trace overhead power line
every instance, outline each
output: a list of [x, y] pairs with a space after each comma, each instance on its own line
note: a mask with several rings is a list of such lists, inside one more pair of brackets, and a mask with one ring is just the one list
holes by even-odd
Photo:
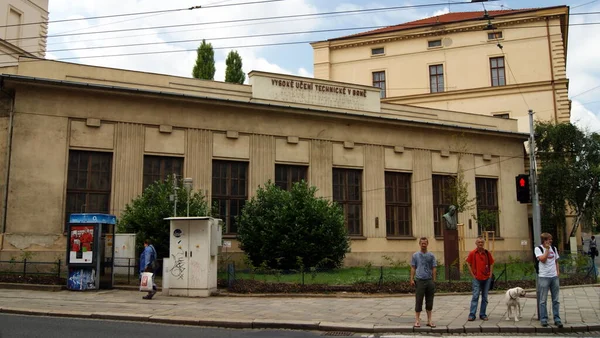
[[[220, 37], [206, 37], [194, 39], [149, 42], [99, 46], [88, 46], [84, 47], [47, 50], [48, 53], [67, 52], [72, 51], [98, 49], [122, 48], [180, 43], [199, 42], [206, 39], [211, 41], [254, 38], [263, 37], [282, 36], [287, 35], [323, 33], [341, 31], [364, 30], [383, 28], [388, 26], [368, 26], [366, 27], [358, 27], [338, 28], [319, 30], [315, 30], [271, 33], [248, 35], [243, 35]], [[389, 32], [391, 33], [376, 36], [378, 39], [395, 38], [403, 37], [409, 35], [396, 32]], [[348, 40], [355, 42], [365, 41], [373, 39], [373, 35], [363, 36], [359, 35], [355, 37], [349, 36]], [[510, 27], [503, 27], [498, 30], [512, 29], [535, 28], [546, 28], [546, 24], [542, 26]], [[231, 48], [238, 49], [252, 47], [259, 47], [263, 45], [252, 45], [244, 46], [220, 47], [214, 49], [220, 49]], [[600, 21], [591, 23], [572, 24], [569, 26], [584, 25], [600, 25]], [[159, 52], [145, 52], [143, 53], [135, 53], [131, 55], [155, 54]], [[23, 55], [16, 52], [14, 53], [5, 53], [5, 55]], [[299, 43], [312, 43], [317, 41], [315, 40], [310, 41], [296, 42]], [[114, 56], [125, 56], [129, 54], [120, 54]], [[265, 46], [272, 46], [278, 44], [269, 44]], [[188, 51], [186, 50], [180, 50], [174, 52]], [[103, 57], [101, 54], [96, 57]], [[110, 58], [110, 55], [105, 56]]]
[[18, 24], [4, 25], [0, 25], [0, 28], [6, 28], [8, 27], [23, 26], [56, 23], [72, 22], [74, 21], [91, 20], [120, 17], [141, 15], [163, 13], [175, 12], [188, 10], [203, 9], [225, 7], [245, 5], [249, 5], [284, 1], [286, 0], [264, 0], [262, 1], [230, 4], [226, 4], [207, 6], [195, 6], [184, 8], [165, 10], [150, 11], [108, 15], [91, 17], [78, 18], [47, 21], [24, 23]]
[[[339, 11], [317, 13], [299, 14], [276, 16], [269, 16], [256, 18], [206, 22], [171, 25], [157, 26], [133, 28], [113, 30], [64, 34], [26, 37], [10, 39], [6, 39], [6, 41], [25, 40], [27, 39], [52, 38], [79, 35], [102, 34], [120, 32], [170, 28], [192, 26], [232, 23], [247, 22], [269, 20], [295, 18], [302, 18], [320, 16], [324, 16], [340, 14], [361, 13], [375, 12], [407, 9], [446, 6], [446, 3], [436, 3], [432, 4], [410, 5], [364, 9]], [[457, 4], [473, 4], [470, 2], [461, 2]], [[500, 1], [498, 0], [489, 0], [492, 1]]]

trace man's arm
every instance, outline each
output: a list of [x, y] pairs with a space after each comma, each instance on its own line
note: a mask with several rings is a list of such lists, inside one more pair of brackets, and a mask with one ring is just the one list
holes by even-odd
[[[543, 254], [537, 257], [540, 262], [545, 263], [548, 257], [549, 252], [549, 248], [546, 248], [546, 251], [541, 253]], [[536, 251], [539, 250], [540, 250], [539, 247], [536, 247]]]
[[558, 260], [556, 260], [556, 267], [557, 277], [559, 277], [560, 273]]
[[411, 285], [414, 285], [414, 278], [416, 269], [415, 266], [411, 266], [410, 277], [410, 281]]
[[434, 267], [432, 269], [432, 278], [435, 283], [436, 280], [437, 273], [437, 269], [438, 268]]

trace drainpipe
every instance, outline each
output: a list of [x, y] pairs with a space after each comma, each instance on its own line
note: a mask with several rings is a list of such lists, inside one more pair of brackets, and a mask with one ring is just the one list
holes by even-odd
[[553, 65], [552, 50], [550, 33], [549, 24], [549, 19], [547, 16], [546, 18], [547, 40], [548, 44], [549, 58], [550, 63], [551, 81], [553, 99], [554, 113], [554, 120], [557, 124], [558, 122], [558, 117], [556, 99], [555, 81]]
[[[3, 77], [0, 81], [0, 92], [6, 96], [9, 97], [10, 101], [9, 122], [7, 136], [7, 151], [5, 160], [6, 166], [6, 171], [4, 179], [3, 204], [1, 233], [6, 233], [7, 208], [9, 187], [10, 167], [12, 148], [12, 135], [13, 131], [14, 111], [14, 105], [15, 99], [14, 95], [4, 90], [4, 81]], [[3, 248], [3, 243], [0, 243], [0, 248]]]

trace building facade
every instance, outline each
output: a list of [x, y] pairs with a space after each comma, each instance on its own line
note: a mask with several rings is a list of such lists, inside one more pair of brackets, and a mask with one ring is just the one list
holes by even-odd
[[42, 58], [45, 56], [48, 27], [48, 0], [4, 0], [0, 6], [0, 67], [4, 67], [17, 64], [19, 56], [37, 57]]
[[568, 98], [568, 80], [566, 76], [566, 61], [568, 38], [569, 6], [559, 6], [550, 8], [451, 13], [312, 44], [314, 52], [314, 78], [376, 86], [381, 88], [382, 102], [406, 104], [432, 108], [476, 113], [503, 118], [507, 117], [517, 119], [520, 131], [529, 132], [528, 109], [534, 110], [536, 120], [559, 122], [570, 122], [570, 102]]
[[294, 181], [304, 179], [318, 188], [318, 195], [338, 202], [344, 209], [348, 229], [352, 242], [345, 264], [385, 264], [384, 256], [406, 261], [418, 247], [416, 239], [422, 236], [431, 238], [430, 249], [443, 260], [442, 215], [449, 205], [445, 192], [449, 180], [459, 172], [464, 174], [470, 196], [478, 200], [476, 208], [458, 216], [466, 226], [467, 244], [478, 235], [478, 227], [472, 215], [479, 209], [498, 212], [496, 256], [529, 256], [530, 250], [521, 243], [529, 238], [527, 207], [516, 202], [514, 177], [524, 171], [523, 142], [528, 135], [518, 132], [517, 120], [380, 102], [379, 88], [323, 80], [260, 72], [249, 72], [250, 86], [49, 61], [22, 59], [18, 66], [3, 69], [1, 77], [4, 106], [0, 139], [0, 164], [3, 196], [0, 259], [5, 260], [24, 251], [34, 252], [41, 260], [64, 257], [66, 238], [64, 232], [67, 215], [73, 212], [104, 212], [120, 215], [127, 203], [143, 192], [144, 186], [171, 173], [193, 178], [194, 187], [220, 206], [218, 216], [225, 221], [224, 238], [233, 243], [230, 251], [239, 252], [235, 238], [237, 214], [259, 186], [270, 180], [285, 188]]

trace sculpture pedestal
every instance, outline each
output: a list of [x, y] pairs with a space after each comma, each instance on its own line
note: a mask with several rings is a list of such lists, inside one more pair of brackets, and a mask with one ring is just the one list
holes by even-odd
[[444, 229], [444, 255], [445, 275], [447, 280], [460, 280], [460, 266], [458, 245], [459, 241], [458, 236], [458, 230], [454, 229]]

